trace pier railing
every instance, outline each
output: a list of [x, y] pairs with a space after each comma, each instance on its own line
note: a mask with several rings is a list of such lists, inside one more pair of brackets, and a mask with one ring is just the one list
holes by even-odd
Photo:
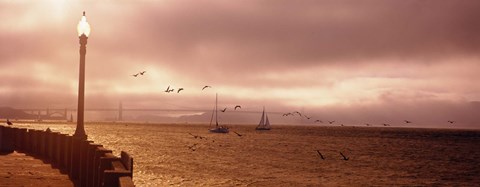
[[100, 144], [96, 144], [92, 141], [78, 139], [72, 136], [56, 132], [0, 126], [0, 152], [11, 152], [16, 151], [25, 153], [41, 159], [64, 172], [68, 174], [70, 178], [77, 186], [86, 187], [114, 187], [118, 186], [125, 187], [133, 187], [133, 158], [127, 153], [122, 151], [120, 157], [114, 156], [111, 150], [106, 149]]

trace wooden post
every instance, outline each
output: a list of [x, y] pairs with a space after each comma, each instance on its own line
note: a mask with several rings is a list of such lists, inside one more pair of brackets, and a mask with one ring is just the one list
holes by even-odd
[[99, 167], [95, 165], [95, 154], [96, 150], [100, 147], [102, 147], [102, 145], [98, 144], [89, 144], [88, 148], [87, 149], [87, 161], [86, 186], [94, 186], [94, 176], [96, 173], [96, 168], [98, 168]]
[[59, 150], [60, 148], [59, 143], [60, 145], [59, 141], [59, 137], [60, 133], [58, 132], [57, 132], [52, 135], [54, 135], [53, 142], [53, 148], [54, 146], [53, 154], [54, 162], [56, 166], [60, 168], [59, 165], [60, 165], [59, 158]]
[[13, 129], [15, 136], [14, 149], [18, 151], [21, 149], [21, 142], [22, 138], [21, 133], [21, 129], [17, 128], [13, 128]]
[[95, 166], [96, 172], [95, 170], [94, 180], [95, 182], [94, 187], [99, 187], [103, 186], [101, 185], [103, 180], [103, 170], [100, 169], [101, 159], [103, 157], [108, 153], [112, 153], [112, 151], [104, 148], [103, 147], [99, 147], [95, 152], [94, 164]]
[[0, 152], [2, 152], [3, 148], [3, 137], [2, 133], [4, 130], [4, 126], [0, 126]]
[[106, 153], [105, 156], [100, 158], [99, 173], [98, 172], [100, 181], [99, 182], [99, 186], [107, 186], [105, 183], [105, 171], [113, 169], [112, 162], [115, 161], [119, 161], [121, 160], [117, 157], [110, 153]]
[[37, 135], [38, 133], [39, 141], [36, 142], [39, 150], [38, 152], [41, 157], [46, 160], [48, 160], [48, 148], [49, 150], [48, 139], [49, 138], [46, 133], [47, 132], [45, 132], [41, 130], [36, 130]]
[[121, 159], [117, 160], [113, 160], [110, 162], [111, 168], [112, 169], [104, 171], [104, 186], [120, 186], [120, 177], [124, 177], [125, 176], [130, 177], [131, 175], [131, 171], [128, 171], [123, 163]]
[[130, 174], [128, 171], [124, 170], [119, 171], [113, 170], [107, 170], [105, 171], [104, 172], [104, 186], [119, 186], [119, 183], [120, 177], [127, 176], [128, 178]]
[[14, 151], [14, 133], [12, 128], [6, 127], [4, 130], [4, 138], [3, 142], [4, 142], [3, 152], [5, 152], [10, 153]]
[[80, 168], [80, 161], [81, 155], [80, 157], [81, 151], [80, 147], [82, 142], [83, 141], [85, 141], [83, 139], [75, 137], [72, 138], [71, 151], [71, 159], [70, 176], [72, 180], [74, 183], [79, 184]]
[[80, 186], [83, 187], [87, 187], [86, 183], [87, 177], [87, 166], [88, 146], [94, 141], [85, 141], [85, 140], [81, 142], [80, 149], [80, 181]]
[[57, 164], [58, 168], [63, 169], [62, 166], [62, 154], [61, 154], [64, 147], [63, 148], [63, 143], [62, 138], [63, 134], [59, 133], [55, 133], [55, 148], [56, 146], [55, 153], [55, 164]]
[[135, 187], [135, 186], [132, 180], [132, 177], [127, 176], [123, 176], [119, 178], [119, 187]]
[[34, 130], [30, 129], [28, 131], [28, 147], [29, 151], [28, 149], [30, 155], [33, 155], [34, 153], [34, 141], [35, 137]]
[[57, 163], [60, 169], [61, 169], [65, 171], [66, 170], [65, 161], [65, 148], [66, 136], [67, 135], [59, 133], [57, 137], [57, 148], [58, 148], [56, 153], [57, 155], [58, 160]]
[[35, 155], [39, 155], [39, 149], [40, 151], [39, 144], [40, 138], [37, 130], [31, 130], [33, 136], [32, 137], [32, 141], [31, 139], [32, 145], [32, 154]]
[[25, 152], [27, 152], [26, 143], [27, 145], [26, 141], [27, 143], [26, 139], [27, 133], [26, 135], [27, 129], [21, 129], [19, 130], [20, 134], [20, 151]]
[[8, 140], [11, 139], [11, 135], [9, 133], [8, 127], [0, 126], [0, 152], [4, 152], [8, 153], [13, 152], [13, 145], [10, 145], [11, 141]]
[[120, 156], [122, 163], [126, 169], [127, 170], [131, 172], [130, 177], [134, 178], [133, 177], [133, 159], [127, 152], [121, 151], [121, 158]]
[[23, 140], [24, 144], [23, 147], [25, 148], [23, 148], [25, 153], [29, 154], [30, 152], [30, 138], [31, 134], [28, 131], [28, 129], [25, 129], [23, 133], [24, 134], [23, 136]]
[[50, 142], [49, 140], [50, 147], [51, 147], [49, 152], [52, 163], [57, 164], [58, 162], [57, 150], [58, 150], [58, 142], [57, 138], [59, 133], [57, 132], [51, 132], [50, 135]]
[[66, 135], [65, 137], [65, 141], [64, 146], [65, 146], [63, 154], [64, 154], [64, 160], [65, 168], [68, 173], [71, 178], [72, 176], [70, 174], [71, 169], [72, 165], [71, 166], [72, 160], [72, 154], [71, 156], [72, 151], [71, 146], [72, 148], [72, 136]]
[[53, 133], [51, 132], [46, 131], [42, 131], [43, 134], [45, 134], [45, 156], [46, 160], [53, 161], [52, 155], [53, 145]]
[[27, 130], [26, 138], [26, 142], [27, 146], [26, 144], [28, 154], [32, 154], [33, 150], [33, 142], [32, 144], [33, 140], [32, 142], [33, 138], [33, 134], [30, 128], [29, 130]]
[[21, 138], [19, 134], [20, 134], [19, 131], [19, 129], [14, 127], [13, 129], [12, 127], [12, 131], [14, 135], [13, 139], [14, 141], [14, 150], [18, 150], [20, 147], [20, 138]]

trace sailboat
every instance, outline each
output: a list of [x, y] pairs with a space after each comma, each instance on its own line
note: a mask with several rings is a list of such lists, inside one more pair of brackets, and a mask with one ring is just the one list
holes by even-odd
[[210, 126], [213, 120], [213, 116], [215, 113], [215, 121], [216, 125], [215, 128], [209, 129], [209, 132], [216, 133], [229, 133], [229, 131], [228, 127], [222, 126], [218, 124], [218, 117], [217, 112], [218, 112], [217, 108], [218, 98], [218, 94], [216, 94], [216, 101], [214, 109], [212, 113], [212, 117], [210, 122]]
[[268, 117], [269, 116], [265, 114], [265, 108], [264, 106], [261, 119], [258, 126], [257, 125], [256, 130], [269, 130], [271, 129]]

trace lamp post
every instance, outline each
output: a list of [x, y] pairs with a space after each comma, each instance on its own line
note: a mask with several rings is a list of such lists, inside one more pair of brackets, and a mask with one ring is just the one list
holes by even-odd
[[86, 46], [87, 42], [90, 31], [90, 27], [86, 19], [85, 12], [83, 12], [83, 16], [77, 26], [78, 36], [79, 34], [80, 52], [80, 58], [79, 79], [79, 83], [77, 113], [77, 124], [75, 132], [73, 136], [79, 139], [86, 140], [87, 136], [84, 129], [84, 98], [85, 76], [85, 66]]

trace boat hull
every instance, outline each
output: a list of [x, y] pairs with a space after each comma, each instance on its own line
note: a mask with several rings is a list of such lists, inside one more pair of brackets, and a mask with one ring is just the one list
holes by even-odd
[[214, 129], [209, 129], [209, 132], [214, 133], [229, 133], [229, 129], [227, 128], [212, 128]]
[[270, 130], [270, 128], [258, 127], [257, 126], [256, 130]]

